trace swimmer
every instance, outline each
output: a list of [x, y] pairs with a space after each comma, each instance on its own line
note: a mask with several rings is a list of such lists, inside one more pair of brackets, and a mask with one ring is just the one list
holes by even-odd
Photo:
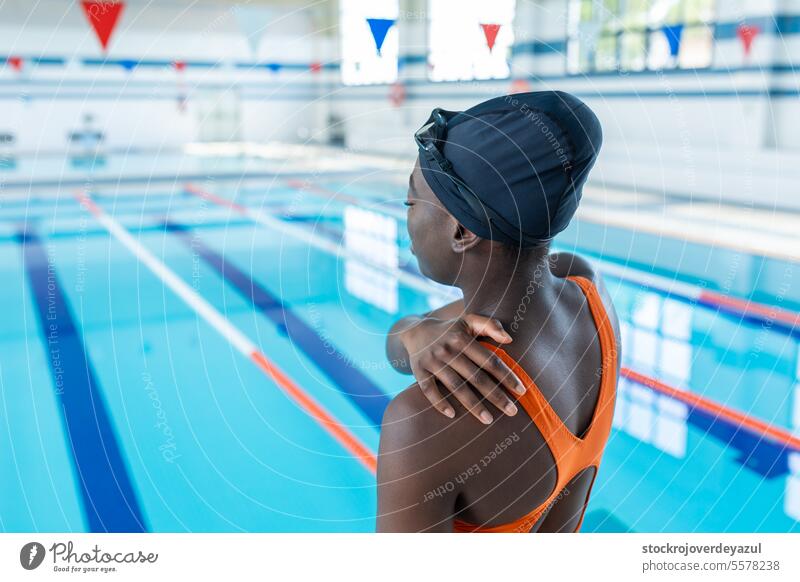
[[592, 111], [574, 96], [561, 92], [545, 91], [497, 97], [461, 113], [436, 109], [415, 136], [419, 150], [408, 188], [408, 230], [421, 271], [432, 280], [462, 289], [463, 299], [425, 314], [400, 319], [388, 333], [387, 356], [398, 371], [414, 375], [416, 382], [392, 400], [383, 419], [378, 465], [378, 532], [578, 532], [610, 431], [619, 366], [619, 324], [602, 279], [587, 260], [570, 253], [550, 253], [550, 240], [565, 228], [577, 209], [583, 186], [596, 159], [602, 140], [601, 125]]

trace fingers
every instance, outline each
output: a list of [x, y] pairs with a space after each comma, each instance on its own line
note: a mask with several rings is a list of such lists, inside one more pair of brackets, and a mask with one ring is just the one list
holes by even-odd
[[485, 424], [490, 424], [493, 420], [493, 416], [486, 407], [482, 405], [474, 390], [467, 383], [462, 376], [449, 366], [443, 366], [435, 371], [435, 377], [441, 383], [450, 391], [465, 408], [469, 412], [481, 422]]
[[435, 409], [449, 418], [454, 418], [456, 412], [444, 397], [437, 386], [435, 379], [429, 372], [422, 370], [413, 370], [415, 376], [417, 380], [418, 384], [424, 395]]
[[491, 377], [471, 360], [466, 357], [462, 356], [453, 359], [450, 363], [451, 367], [465, 380], [467, 385], [472, 387], [487, 400], [500, 410], [510, 416], [515, 415], [518, 411], [517, 407], [498, 383], [498, 381]]
[[508, 390], [522, 396], [526, 392], [526, 388], [506, 363], [496, 354], [479, 343], [473, 342], [462, 351], [478, 368], [483, 370], [491, 376], [502, 386]]
[[476, 337], [483, 336], [488, 337], [501, 344], [510, 343], [512, 340], [511, 336], [504, 330], [502, 324], [499, 320], [492, 318], [474, 314], [466, 314], [463, 318], [471, 334]]

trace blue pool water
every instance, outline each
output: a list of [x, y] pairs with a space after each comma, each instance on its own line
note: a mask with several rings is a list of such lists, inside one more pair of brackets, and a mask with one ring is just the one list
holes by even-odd
[[[370, 531], [374, 529], [375, 477], [282, 387], [221, 335], [77, 202], [73, 195], [82, 170], [57, 183], [61, 166], [54, 161], [54, 182], [0, 192], [0, 299], [5, 307], [0, 336], [0, 531]], [[748, 317], [691, 298], [691, 289], [711, 290], [792, 313], [800, 311], [797, 265], [727, 249], [578, 221], [557, 241], [559, 249], [578, 250], [616, 269], [605, 278], [623, 322], [623, 366], [703, 401], [702, 406], [628, 378], [621, 380], [614, 429], [585, 522], [584, 531], [800, 532], [800, 332], [769, 318]], [[410, 381], [390, 368], [382, 352], [386, 331], [397, 318], [429, 309], [453, 298], [453, 291], [423, 280], [409, 252], [403, 216], [404, 175], [373, 168], [345, 177], [308, 170], [308, 176], [282, 175], [279, 166], [261, 161], [184, 162], [191, 171], [171, 181], [137, 183], [136, 172], [169, 171], [170, 160], [141, 158], [131, 161], [111, 159], [89, 187], [94, 202], [255, 345], [264, 356], [368, 448], [376, 452], [382, 407]], [[189, 193], [184, 184], [190, 180], [217, 196], [240, 205], [236, 210]], [[643, 275], [681, 282], [680, 293], [642, 286]], [[2, 175], [8, 184], [25, 181], [25, 160]], [[237, 171], [257, 178], [242, 182], [219, 179]]]

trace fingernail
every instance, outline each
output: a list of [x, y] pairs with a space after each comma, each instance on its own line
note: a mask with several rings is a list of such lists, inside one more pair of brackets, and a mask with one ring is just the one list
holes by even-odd
[[454, 409], [450, 408], [446, 408], [444, 411], [444, 414], [450, 418], [454, 418], [455, 414], [455, 413]]
[[512, 403], [508, 403], [505, 407], [505, 411], [507, 415], [512, 416], [513, 416], [518, 413], [518, 408]]
[[521, 395], [525, 394], [526, 390], [526, 388], [521, 384], [517, 384], [514, 389], [514, 390], [517, 394]]
[[491, 414], [487, 411], [482, 411], [480, 415], [481, 420], [486, 424], [490, 424], [493, 420], [493, 418]]

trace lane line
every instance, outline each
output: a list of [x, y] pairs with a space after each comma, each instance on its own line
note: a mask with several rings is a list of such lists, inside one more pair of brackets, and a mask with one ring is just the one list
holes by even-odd
[[391, 398], [353, 364], [351, 359], [299, 317], [276, 296], [271, 293], [261, 284], [195, 236], [188, 226], [166, 220], [164, 226], [219, 274], [222, 279], [234, 287], [251, 306], [279, 327], [283, 327], [294, 347], [300, 348], [335, 384], [342, 393], [376, 426], [380, 426], [384, 412]]
[[735, 410], [697, 394], [673, 387], [659, 380], [624, 367], [621, 370], [621, 376], [655, 391], [687, 404], [692, 407], [706, 412], [717, 418], [722, 418], [738, 428], [744, 427], [754, 433], [777, 443], [800, 451], [800, 437], [795, 436], [789, 431], [758, 419], [745, 413]]
[[64, 291], [57, 276], [53, 260], [39, 237], [29, 229], [18, 234], [24, 257], [24, 265], [34, 300], [53, 383], [73, 460], [85, 514], [90, 532], [116, 532], [137, 533], [147, 531], [142, 514], [103, 395]]
[[[592, 261], [599, 266], [601, 272], [634, 283], [672, 295], [681, 296], [690, 301], [713, 307], [727, 313], [744, 316], [751, 320], [761, 323], [766, 323], [791, 335], [800, 336], [800, 314], [783, 308], [734, 297], [715, 291], [708, 291], [699, 286], [650, 273], [633, 272], [618, 264], [592, 256]], [[250, 214], [254, 212], [249, 208], [193, 186], [187, 186], [187, 191], [214, 203], [231, 208], [243, 216], [259, 221]], [[358, 204], [357, 198], [297, 180], [288, 180], [286, 184], [321, 196], [339, 198], [345, 195], [348, 203]], [[408, 285], [422, 291], [442, 294], [441, 290], [429, 285], [427, 289], [422, 289], [405, 275], [400, 279]], [[310, 241], [319, 248], [326, 250], [324, 245]], [[406, 273], [417, 275], [412, 269], [405, 269]], [[356, 259], [369, 262], [367, 257], [356, 257]], [[308, 242], [308, 231], [303, 238]], [[273, 216], [272, 221], [280, 221]], [[421, 274], [417, 276], [425, 282]], [[274, 223], [267, 225], [274, 228]], [[287, 229], [288, 234], [295, 234]]]
[[800, 314], [778, 307], [730, 296], [719, 292], [706, 290], [702, 287], [656, 274], [640, 272], [633, 272], [621, 265], [591, 256], [591, 261], [597, 264], [601, 273], [651, 289], [660, 291], [670, 296], [717, 309], [726, 313], [743, 317], [758, 323], [767, 323], [776, 330], [795, 336], [800, 336]]
[[714, 306], [731, 313], [742, 314], [763, 323], [773, 323], [787, 330], [794, 335], [800, 332], [800, 315], [778, 307], [758, 303], [729, 296], [713, 291], [702, 291], [699, 295], [699, 302]]
[[[120, 176], [119, 174], [113, 175], [96, 175], [91, 178], [92, 186], [102, 186], [117, 187], [121, 185], [143, 184], [147, 186], [158, 183], [165, 183], [170, 184], [182, 181], [201, 181], [213, 178], [215, 182], [228, 182], [239, 184], [244, 181], [283, 180], [292, 176], [302, 178], [309, 175], [309, 171], [298, 171], [284, 172], [255, 172], [244, 174], [240, 171], [215, 173], [211, 176], [206, 173], [189, 172], [182, 174], [159, 174]], [[5, 190], [60, 189], [86, 187], [87, 177], [76, 172], [77, 176], [66, 178], [52, 178], [38, 180], [32, 177], [7, 181], [3, 184]], [[340, 172], [328, 172], [334, 176], [343, 178], [362, 175], [362, 171], [348, 169]]]
[[122, 226], [95, 203], [87, 193], [79, 192], [75, 196], [79, 203], [119, 242], [202, 318], [243, 355], [249, 359], [263, 371], [268, 377], [304, 410], [346, 450], [356, 458], [370, 473], [376, 473], [377, 461], [375, 454], [319, 403], [308, 394], [275, 364], [270, 361], [243, 333], [160, 260], [151, 253]]
[[370, 261], [361, 255], [353, 253], [337, 242], [319, 236], [305, 227], [285, 221], [263, 211], [254, 210], [222, 197], [191, 184], [185, 184], [184, 189], [187, 193], [224, 207], [228, 208], [237, 214], [268, 228], [272, 232], [281, 232], [306, 243], [313, 247], [335, 256], [368, 264], [375, 269], [396, 278], [406, 286], [425, 293], [432, 293], [444, 296], [449, 296], [434, 284], [427, 280], [409, 273]]
[[[624, 367], [621, 373], [630, 379], [659, 391], [676, 399], [713, 413], [736, 426], [744, 426], [758, 434], [768, 436], [779, 442], [800, 449], [800, 441], [787, 431], [692, 393], [672, 387], [658, 380], [644, 375]], [[670, 295], [676, 290], [688, 294], [686, 298], [697, 302], [710, 301], [717, 298], [707, 296], [698, 288], [694, 289], [689, 284], [677, 281], [672, 281], [656, 275], [643, 274], [639, 284], [661, 290]], [[211, 193], [193, 187], [194, 194], [212, 202], [231, 208], [241, 215], [252, 219], [250, 210], [245, 207]], [[309, 241], [318, 248], [341, 247], [306, 230], [301, 234], [301, 240]], [[598, 260], [601, 264], [601, 272], [620, 278], [626, 278], [620, 275], [625, 268]], [[420, 279], [417, 271], [409, 266], [399, 271], [409, 277]], [[366, 257], [357, 257], [361, 261], [372, 265]], [[283, 222], [273, 216], [272, 221]], [[294, 230], [285, 230], [290, 234], [294, 234]], [[443, 292], [434, 288], [437, 293]], [[797, 329], [790, 326], [791, 331]]]
[[[357, 197], [323, 187], [306, 180], [291, 179], [286, 181], [287, 186], [295, 190], [305, 192], [316, 196], [325, 200], [333, 200], [361, 207], [365, 207], [364, 200]], [[405, 212], [388, 207], [383, 207], [380, 211], [400, 220], [405, 220], [406, 216]], [[381, 205], [382, 201], [369, 201], [376, 205]]]

